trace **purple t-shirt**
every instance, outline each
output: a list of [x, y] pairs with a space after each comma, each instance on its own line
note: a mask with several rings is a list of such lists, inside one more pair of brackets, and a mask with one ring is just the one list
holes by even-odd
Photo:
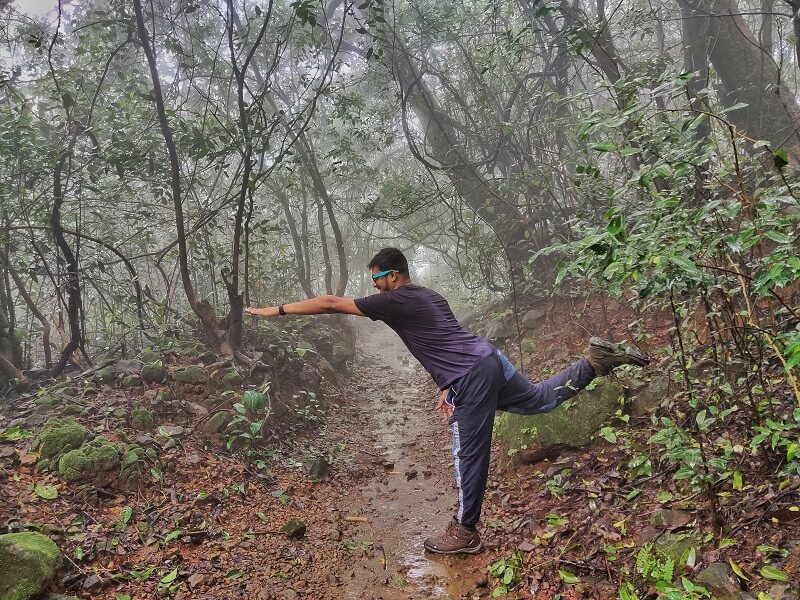
[[393, 290], [355, 299], [356, 306], [370, 319], [383, 321], [397, 333], [413, 355], [430, 374], [440, 389], [444, 389], [471, 370], [478, 362], [493, 352], [494, 348], [488, 341], [467, 331], [458, 323], [445, 299], [433, 290], [410, 283]]

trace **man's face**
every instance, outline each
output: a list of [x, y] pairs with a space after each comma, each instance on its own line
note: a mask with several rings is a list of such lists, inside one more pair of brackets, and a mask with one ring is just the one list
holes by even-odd
[[[380, 292], [386, 292], [395, 289], [399, 280], [398, 273], [394, 271], [379, 277], [377, 279], [373, 279], [373, 287]], [[382, 273], [381, 269], [374, 267], [371, 270], [371, 275]]]

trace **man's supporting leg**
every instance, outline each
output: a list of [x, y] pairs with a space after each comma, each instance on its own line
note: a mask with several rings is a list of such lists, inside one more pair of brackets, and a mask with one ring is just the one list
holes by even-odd
[[498, 400], [497, 409], [518, 414], [528, 415], [551, 411], [566, 400], [574, 396], [595, 378], [595, 371], [589, 362], [585, 359], [581, 359], [559, 373], [537, 384], [532, 383], [518, 371], [505, 384], [500, 390]]
[[478, 552], [481, 548], [480, 539], [474, 529], [479, 517], [488, 475], [492, 431], [499, 390], [505, 384], [502, 368], [496, 356], [492, 355], [484, 359], [451, 388], [454, 394], [454, 413], [450, 420], [453, 442], [452, 448], [458, 492], [458, 510], [454, 522], [443, 535], [432, 537], [425, 541], [425, 548], [433, 552], [450, 554]]

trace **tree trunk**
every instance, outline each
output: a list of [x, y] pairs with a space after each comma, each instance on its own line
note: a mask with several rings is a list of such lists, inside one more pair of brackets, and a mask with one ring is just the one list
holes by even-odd
[[80, 305], [81, 293], [77, 260], [70, 246], [66, 241], [61, 221], [61, 208], [64, 200], [61, 178], [63, 168], [76, 140], [76, 135], [72, 135], [68, 150], [63, 152], [54, 170], [53, 177], [53, 207], [50, 223], [54, 238], [63, 256], [66, 268], [67, 313], [70, 331], [70, 338], [52, 372], [54, 376], [60, 375], [72, 355], [81, 346], [82, 336], [80, 321]]
[[[204, 328], [204, 333], [211, 345], [216, 346], [222, 342], [224, 334], [219, 328], [213, 307], [205, 300], [197, 300], [188, 265], [188, 252], [183, 213], [180, 167], [177, 149], [167, 117], [154, 51], [145, 24], [141, 0], [133, 0], [137, 29], [141, 46], [146, 56], [151, 76], [160, 129], [169, 155], [172, 195], [174, 208], [179, 257], [179, 267], [183, 286], [189, 305], [200, 320]], [[232, 353], [230, 348], [223, 344], [221, 349], [225, 352]]]
[[295, 266], [298, 279], [305, 295], [308, 299], [314, 296], [310, 280], [310, 275], [306, 269], [304, 257], [303, 242], [298, 232], [296, 222], [291, 212], [288, 196], [283, 189], [275, 186], [273, 190], [282, 206], [292, 240], [295, 252]]
[[335, 213], [332, 202], [314, 154], [313, 148], [303, 132], [297, 136], [297, 147], [304, 165], [311, 176], [314, 191], [324, 207], [327, 214], [336, 245], [339, 273], [335, 294], [342, 297], [346, 290], [349, 277], [346, 255], [343, 238]]
[[[787, 151], [793, 163], [800, 159], [800, 138], [797, 133], [800, 122], [800, 109], [793, 95], [782, 81], [778, 67], [773, 60], [767, 58], [742, 16], [735, 0], [679, 0], [688, 18], [705, 24], [708, 32], [707, 54], [721, 81], [725, 92], [724, 104], [731, 106], [742, 102], [748, 106], [728, 113], [727, 118], [752, 138], [768, 140], [774, 150], [782, 148]], [[703, 40], [692, 38], [691, 44], [704, 44]]]
[[[526, 221], [513, 202], [496, 192], [459, 145], [459, 135], [450, 119], [441, 108], [414, 63], [404, 43], [395, 32], [388, 31], [393, 41], [384, 48], [389, 67], [393, 72], [401, 90], [404, 127], [409, 147], [417, 159], [431, 169], [443, 171], [452, 182], [456, 190], [472, 210], [491, 228], [505, 252], [511, 276], [518, 284], [524, 280], [525, 267], [534, 250], [528, 239], [529, 229]], [[419, 121], [424, 134], [428, 153], [438, 164], [431, 164], [418, 150], [410, 132], [407, 113], [407, 105], [411, 106]]]
[[42, 328], [42, 339], [45, 362], [45, 367], [49, 370], [52, 366], [52, 361], [50, 343], [50, 334], [51, 328], [48, 320], [35, 304], [21, 278], [10, 262], [10, 259], [4, 250], [0, 248], [0, 258], [7, 266], [9, 273], [15, 284], [19, 293], [23, 298], [31, 312], [41, 324]]

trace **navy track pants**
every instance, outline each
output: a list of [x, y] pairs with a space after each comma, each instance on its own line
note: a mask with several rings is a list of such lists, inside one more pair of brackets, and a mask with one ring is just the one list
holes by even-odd
[[574, 396], [594, 379], [596, 373], [586, 359], [581, 359], [564, 370], [538, 384], [534, 384], [514, 368], [497, 349], [493, 354], [483, 359], [467, 374], [451, 385], [447, 400], [455, 409], [449, 421], [452, 434], [452, 451], [454, 459], [459, 506], [456, 518], [462, 525], [473, 527], [478, 522], [488, 476], [492, 432], [495, 412], [499, 410], [524, 415], [531, 415], [552, 410], [568, 399]]

